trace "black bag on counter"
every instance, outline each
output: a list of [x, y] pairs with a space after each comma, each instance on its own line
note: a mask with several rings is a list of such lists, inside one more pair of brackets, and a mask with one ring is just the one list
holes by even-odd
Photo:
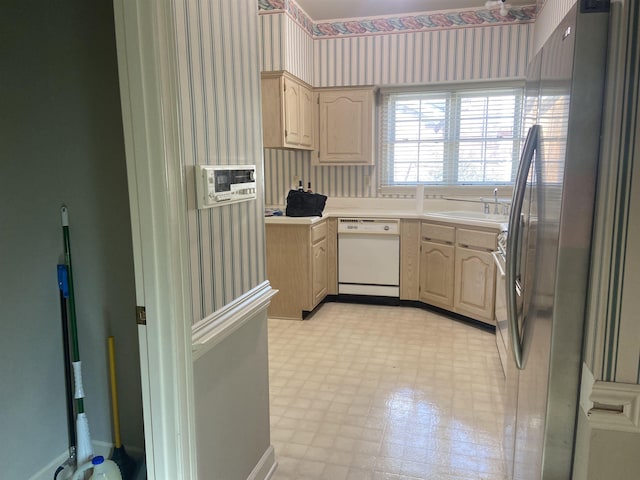
[[290, 190], [287, 196], [286, 216], [297, 217], [321, 216], [325, 206], [327, 198], [325, 195], [314, 193], [310, 193], [294, 190]]

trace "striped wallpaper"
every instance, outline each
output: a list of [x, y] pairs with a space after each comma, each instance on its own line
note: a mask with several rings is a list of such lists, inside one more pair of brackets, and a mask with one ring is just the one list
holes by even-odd
[[[316, 87], [369, 85], [411, 84], [521, 78], [525, 77], [533, 31], [533, 23], [520, 23], [489, 26], [443, 29], [395, 34], [356, 36], [332, 38], [314, 38], [283, 12], [260, 15], [263, 35], [262, 68], [266, 70], [287, 70]], [[302, 178], [304, 182], [311, 181], [313, 190], [333, 197], [377, 197], [376, 166], [328, 167], [311, 167], [310, 152], [265, 149], [265, 202], [269, 205], [284, 205], [287, 193], [297, 178]], [[301, 39], [291, 34], [292, 30], [300, 34]], [[312, 70], [314, 78], [307, 77]], [[314, 49], [310, 55], [309, 45]], [[309, 59], [314, 61], [309, 67]]]
[[480, 27], [473, 27], [387, 35], [378, 35], [314, 40], [315, 72], [313, 86], [320, 87], [362, 85], [372, 84], [379, 85], [448, 82], [460, 82], [477, 80], [521, 78], [525, 76], [532, 28], [530, 23]]
[[191, 283], [194, 323], [206, 317], [265, 280], [265, 265], [262, 184], [259, 185], [258, 200], [203, 210], [196, 208], [195, 165], [256, 164], [258, 180], [262, 178], [262, 158], [259, 61], [260, 51], [260, 35], [255, 0], [220, 0], [216, 2], [202, 2], [191, 0], [175, 0], [175, 33], [179, 65], [177, 83], [182, 141], [181, 145], [187, 185], [189, 244], [191, 263]]
[[533, 55], [539, 51], [561, 21], [578, 0], [538, 0], [538, 13], [536, 19], [533, 43]]
[[376, 167], [368, 166], [330, 167], [316, 167], [311, 165], [310, 152], [269, 149], [265, 149], [265, 201], [266, 205], [283, 206], [286, 202], [286, 196], [290, 188], [297, 185], [297, 180], [302, 179], [305, 186], [311, 181], [313, 191], [333, 197], [375, 197], [377, 193], [374, 176]]
[[261, 61], [260, 65], [261, 71], [272, 71], [285, 70], [309, 84], [313, 84], [313, 71], [314, 67], [313, 54], [314, 43], [310, 33], [284, 13], [260, 14], [260, 24], [262, 39]]

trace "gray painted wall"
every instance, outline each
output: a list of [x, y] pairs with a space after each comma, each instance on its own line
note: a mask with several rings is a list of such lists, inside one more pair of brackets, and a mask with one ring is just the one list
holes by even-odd
[[26, 479], [67, 449], [62, 342], [56, 270], [63, 248], [59, 208], [64, 203], [69, 205], [80, 347], [87, 398], [85, 404], [93, 440], [112, 441], [106, 348], [106, 336], [116, 335], [123, 443], [128, 446], [143, 446], [142, 416], [137, 335], [133, 314], [135, 302], [130, 224], [111, 1], [103, 0], [88, 3], [78, 0], [58, 2], [10, 2], [3, 4], [0, 40], [3, 49], [0, 58], [0, 266], [0, 428], [0, 477], [9, 480]]
[[197, 435], [198, 474], [200, 479], [242, 480], [247, 478], [270, 445], [267, 331], [267, 320], [265, 311], [248, 321], [240, 328], [194, 362], [195, 405], [196, 411]]

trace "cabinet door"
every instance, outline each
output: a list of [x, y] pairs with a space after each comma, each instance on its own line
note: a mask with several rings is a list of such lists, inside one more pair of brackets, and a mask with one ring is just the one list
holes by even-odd
[[263, 140], [263, 144], [265, 148], [282, 148], [284, 139], [283, 98], [283, 79], [279, 76], [266, 75], [262, 73], [261, 88]]
[[455, 263], [455, 298], [454, 307], [456, 312], [494, 324], [495, 263], [490, 253], [461, 247], [457, 247]]
[[320, 91], [319, 96], [319, 152], [316, 160], [317, 164], [340, 165], [373, 165], [373, 151], [372, 147], [373, 129], [373, 115], [374, 101], [373, 90], [355, 90], [346, 89], [340, 90]]
[[300, 145], [302, 136], [301, 129], [302, 124], [300, 115], [301, 93], [302, 87], [296, 82], [286, 77], [284, 79], [284, 110], [285, 142], [288, 146], [295, 146]]
[[313, 107], [314, 96], [312, 90], [303, 86], [300, 86], [300, 99], [299, 108], [300, 130], [300, 145], [307, 147], [312, 148], [314, 143], [313, 132], [314, 125], [313, 116], [315, 110]]
[[327, 239], [323, 237], [323, 239], [312, 245], [312, 273], [312, 308], [325, 298], [327, 294], [328, 281], [327, 268], [327, 261], [328, 257], [327, 252]]
[[454, 246], [427, 241], [421, 241], [421, 247], [420, 272], [420, 300], [426, 303], [445, 308], [451, 308], [453, 305], [454, 277], [454, 258], [455, 250]]

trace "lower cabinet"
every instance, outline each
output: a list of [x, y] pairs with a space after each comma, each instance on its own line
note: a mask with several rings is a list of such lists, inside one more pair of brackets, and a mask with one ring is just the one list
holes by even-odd
[[453, 245], [440, 244], [428, 241], [421, 241], [421, 248], [420, 273], [420, 300], [426, 303], [448, 309], [454, 306], [454, 257], [455, 249]]
[[495, 296], [495, 267], [491, 253], [496, 247], [496, 232], [463, 228], [451, 225], [435, 224], [425, 222], [421, 224], [419, 301], [458, 313], [495, 326], [494, 312]]
[[312, 245], [312, 254], [313, 258], [312, 273], [313, 280], [312, 299], [312, 309], [326, 297], [328, 285], [327, 276], [327, 261], [328, 257], [327, 250], [327, 239], [326, 236]]
[[495, 265], [491, 253], [456, 246], [455, 261], [455, 273], [456, 285], [454, 299], [455, 311], [468, 316], [488, 323], [495, 324], [494, 311], [495, 287]]
[[[453, 225], [423, 222], [416, 220], [403, 220], [401, 224], [400, 287], [401, 300], [419, 301], [487, 323], [494, 324], [496, 270], [491, 253], [496, 247], [497, 232]], [[312, 225], [271, 223], [266, 224], [266, 249], [267, 277], [271, 285], [280, 292], [272, 299], [269, 309], [269, 317], [301, 320], [306, 312], [312, 311], [326, 296], [337, 294], [337, 220], [330, 217]]]
[[267, 277], [273, 288], [280, 291], [272, 300], [269, 309], [269, 317], [274, 318], [294, 319], [301, 320], [304, 313], [312, 310], [326, 297], [328, 289], [328, 255], [327, 220], [311, 225], [289, 224], [265, 224], [266, 236], [266, 249]]

